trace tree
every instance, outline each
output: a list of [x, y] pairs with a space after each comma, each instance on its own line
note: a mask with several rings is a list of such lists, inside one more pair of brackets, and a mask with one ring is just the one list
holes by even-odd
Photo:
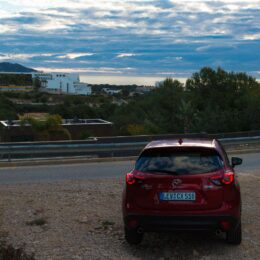
[[40, 79], [36, 78], [34, 78], [33, 81], [33, 87], [35, 92], [38, 92], [41, 87], [41, 83]]
[[198, 117], [196, 111], [192, 105], [191, 101], [190, 100], [184, 101], [186, 100], [182, 99], [179, 108], [179, 112], [177, 116], [182, 122], [184, 133], [187, 133], [192, 132], [193, 128], [194, 130], [194, 125], [198, 119]]
[[9, 119], [13, 120], [18, 118], [17, 117], [16, 111], [12, 102], [6, 98], [1, 94], [0, 95], [0, 120], [5, 120]]
[[160, 88], [155, 89], [148, 93], [136, 98], [127, 104], [116, 108], [114, 113], [109, 119], [115, 122], [116, 128], [119, 134], [131, 134], [135, 131], [127, 126], [131, 125], [138, 126], [142, 125], [143, 128], [139, 127], [138, 129], [138, 133], [143, 134], [150, 133], [148, 134], [166, 133], [183, 132], [183, 129], [181, 119], [177, 116], [179, 111], [179, 106], [184, 94], [184, 90], [183, 86], [178, 80], [166, 79]]
[[186, 81], [186, 92], [194, 110], [197, 111], [197, 122], [194, 126], [194, 130], [198, 131], [215, 132], [246, 131], [254, 129], [260, 129], [259, 119], [260, 113], [259, 114], [260, 106], [259, 100], [260, 90], [260, 85], [254, 78], [244, 73], [227, 72], [220, 68], [215, 70], [205, 67], [198, 72], [193, 74], [191, 78]]
[[38, 120], [34, 118], [30, 117], [23, 117], [20, 122], [21, 126], [24, 126], [28, 124], [31, 125], [32, 129], [37, 133], [39, 141], [40, 140], [45, 141], [56, 140], [71, 139], [71, 135], [67, 129], [63, 128], [62, 123], [62, 118], [58, 115], [48, 115], [46, 119], [44, 120]]
[[144, 125], [142, 124], [129, 124], [127, 127], [128, 133], [131, 135], [141, 135], [145, 133]]

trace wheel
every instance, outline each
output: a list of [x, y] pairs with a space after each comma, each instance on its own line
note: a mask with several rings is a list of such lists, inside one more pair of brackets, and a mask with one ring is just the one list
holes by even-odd
[[233, 229], [232, 229], [226, 233], [226, 239], [229, 244], [238, 245], [241, 243], [242, 239], [242, 233], [241, 226], [241, 222]]
[[125, 228], [125, 238], [128, 243], [132, 245], [136, 245], [141, 243], [143, 238], [143, 233], [139, 233], [138, 234], [137, 229], [129, 229]]

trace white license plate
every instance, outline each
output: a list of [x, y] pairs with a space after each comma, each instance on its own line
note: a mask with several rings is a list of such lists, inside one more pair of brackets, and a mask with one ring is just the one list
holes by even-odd
[[160, 195], [160, 200], [167, 201], [195, 201], [196, 199], [196, 193], [194, 192], [161, 192]]

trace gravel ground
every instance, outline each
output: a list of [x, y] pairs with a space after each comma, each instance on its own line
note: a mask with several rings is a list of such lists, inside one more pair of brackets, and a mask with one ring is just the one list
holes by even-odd
[[167, 259], [259, 259], [260, 253], [259, 245], [260, 237], [260, 200], [259, 191], [260, 177], [255, 173], [239, 174], [242, 189], [243, 209], [243, 216], [242, 220], [243, 230], [243, 243], [239, 246], [231, 246], [226, 244], [224, 240], [219, 237], [197, 234], [147, 234], [140, 246], [129, 246], [124, 240], [121, 212], [121, 195], [124, 179], [114, 179], [71, 181], [47, 184], [32, 184], [0, 185], [0, 236], [16, 247], [23, 246], [28, 253], [34, 253], [36, 259], [60, 259], [64, 260], [71, 259]]

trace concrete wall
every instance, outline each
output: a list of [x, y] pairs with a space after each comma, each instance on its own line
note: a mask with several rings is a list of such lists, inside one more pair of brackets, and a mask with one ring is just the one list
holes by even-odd
[[[113, 128], [113, 124], [86, 124], [76, 125], [70, 124], [68, 125], [64, 125], [64, 128], [70, 132], [72, 140], [81, 140], [84, 135], [87, 136], [87, 135], [95, 137], [109, 136], [113, 136], [114, 134]], [[31, 126], [14, 126], [4, 127], [0, 125], [0, 142], [13, 142], [36, 141], [42, 141], [41, 137], [38, 133], [33, 130]], [[54, 141], [57, 140], [64, 140], [64, 136], [55, 136], [50, 139]]]

